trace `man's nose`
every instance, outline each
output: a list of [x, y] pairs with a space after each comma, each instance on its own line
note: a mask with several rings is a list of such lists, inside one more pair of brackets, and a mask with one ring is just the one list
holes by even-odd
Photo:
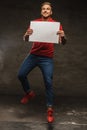
[[47, 10], [44, 10], [44, 12], [47, 12]]

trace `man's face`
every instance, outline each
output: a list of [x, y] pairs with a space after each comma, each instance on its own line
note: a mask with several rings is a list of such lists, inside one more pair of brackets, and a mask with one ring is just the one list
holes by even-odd
[[41, 15], [45, 18], [47, 18], [52, 15], [52, 10], [50, 6], [51, 5], [43, 5], [41, 9]]

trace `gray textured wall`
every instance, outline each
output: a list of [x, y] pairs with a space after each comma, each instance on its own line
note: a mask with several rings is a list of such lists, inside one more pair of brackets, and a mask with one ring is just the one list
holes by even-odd
[[[55, 94], [61, 95], [82, 96], [87, 96], [87, 43], [87, 32], [86, 34], [87, 26], [87, 11], [85, 2], [80, 0], [79, 1], [71, 0], [62, 0], [60, 1], [56, 0], [54, 4], [54, 0], [49, 0], [52, 2], [53, 6], [53, 18], [61, 22], [65, 31], [67, 37], [68, 43], [64, 46], [55, 45], [55, 55], [54, 59], [55, 63], [54, 78], [54, 83], [53, 81]], [[0, 93], [23, 93], [22, 88], [17, 78], [18, 69], [19, 69], [21, 63], [27, 55], [31, 47], [32, 43], [24, 42], [22, 39], [23, 35], [25, 32], [29, 24], [30, 20], [32, 20], [40, 17], [40, 6], [41, 2], [39, 0], [33, 1], [26, 0], [24, 1], [19, 0], [19, 1], [15, 0], [15, 1], [10, 0], [4, 1], [6, 0], [1, 0], [0, 3]], [[41, 93], [43, 92], [44, 88], [43, 78], [41, 73], [39, 69], [37, 67], [36, 69], [32, 71], [28, 77], [30, 81], [31, 86], [36, 92]]]

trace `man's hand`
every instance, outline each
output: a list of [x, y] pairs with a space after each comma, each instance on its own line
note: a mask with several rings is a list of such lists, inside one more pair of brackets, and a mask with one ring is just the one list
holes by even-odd
[[59, 30], [57, 33], [60, 37], [64, 37], [65, 35], [63, 30]]
[[63, 30], [59, 30], [57, 33], [58, 36], [59, 34], [59, 43], [64, 45], [66, 42], [65, 34]]
[[24, 35], [23, 38], [24, 41], [28, 41], [29, 36], [32, 35], [33, 31], [32, 29], [28, 29]]

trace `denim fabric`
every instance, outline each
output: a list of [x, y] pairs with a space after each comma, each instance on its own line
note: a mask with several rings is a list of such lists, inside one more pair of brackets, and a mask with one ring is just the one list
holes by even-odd
[[41, 56], [37, 56], [32, 54], [29, 54], [25, 59], [22, 64], [19, 71], [18, 75], [18, 79], [20, 80], [24, 90], [26, 93], [30, 91], [31, 88], [30, 87], [29, 82], [27, 78], [27, 76], [32, 69], [38, 66], [40, 69], [43, 75], [45, 85], [46, 89], [46, 96], [47, 102], [47, 106], [52, 106], [53, 104], [53, 86], [52, 82], [53, 78], [53, 70], [54, 66], [53, 63], [53, 59], [51, 58]]

